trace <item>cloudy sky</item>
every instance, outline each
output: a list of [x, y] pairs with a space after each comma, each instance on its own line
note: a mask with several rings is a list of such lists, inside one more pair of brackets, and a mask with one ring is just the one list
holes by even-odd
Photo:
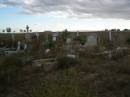
[[29, 25], [32, 30], [35, 31], [53, 30], [54, 31], [67, 29], [70, 30], [103, 30], [106, 28], [110, 29], [113, 28], [118, 28], [122, 29], [126, 28], [130, 29], [130, 0], [0, 0], [0, 30], [1, 30], [6, 27], [11, 27], [14, 29], [24, 29], [26, 25]]

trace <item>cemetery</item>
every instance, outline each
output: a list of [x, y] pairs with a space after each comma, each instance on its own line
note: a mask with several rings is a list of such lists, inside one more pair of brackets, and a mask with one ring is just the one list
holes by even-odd
[[[14, 33], [0, 33], [0, 79], [2, 88], [0, 88], [0, 97], [85, 97], [86, 94], [89, 97], [129, 97], [130, 93], [128, 91], [130, 86], [129, 83], [130, 65], [129, 67], [130, 51], [129, 43], [130, 36], [130, 32], [115, 32], [110, 30], [108, 31], [83, 32], [72, 32], [66, 30], [62, 32], [42, 32], [20, 33], [21, 34]], [[66, 90], [73, 91], [66, 94]], [[123, 88], [121, 84], [125, 85]], [[119, 78], [119, 72], [121, 75]], [[86, 92], [87, 89], [90, 92]], [[123, 62], [123, 64], [119, 63]]]
[[130, 0], [0, 0], [0, 97], [130, 97]]
[[74, 32], [65, 31], [61, 32], [42, 32], [24, 33], [18, 34], [12, 33], [1, 33], [0, 36], [0, 49], [1, 53], [4, 52], [6, 53], [4, 54], [9, 54], [19, 52], [34, 52], [38, 53], [43, 52], [43, 48], [45, 50], [44, 53], [49, 52], [51, 47], [52, 49], [57, 48], [63, 48], [67, 50], [68, 48], [68, 52], [77, 48], [77, 50], [84, 48], [87, 48], [85, 49], [92, 47], [92, 48], [97, 47], [101, 49], [104, 48], [104, 49], [108, 49], [110, 47], [110, 43], [115, 49], [119, 47], [125, 48], [123, 47], [129, 47], [129, 37], [130, 33], [128, 32], [118, 32], [110, 31], [86, 32]]

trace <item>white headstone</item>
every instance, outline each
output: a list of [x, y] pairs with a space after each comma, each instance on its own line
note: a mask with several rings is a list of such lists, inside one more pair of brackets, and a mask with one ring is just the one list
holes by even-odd
[[71, 44], [71, 38], [67, 38], [66, 42], [69, 44], [70, 42]]
[[57, 40], [58, 34], [57, 32], [56, 32], [52, 34], [52, 40], [55, 41]]
[[24, 44], [24, 50], [28, 49], [27, 48], [27, 44]]
[[50, 49], [46, 49], [45, 52], [46, 54], [50, 52]]
[[31, 37], [29, 33], [26, 33], [25, 35], [25, 39], [29, 41], [31, 41]]
[[56, 32], [52, 34], [54, 35], [53, 36], [57, 37], [58, 35], [58, 33]]
[[17, 46], [17, 51], [21, 50], [20, 49], [21, 43], [19, 40]]
[[54, 35], [52, 40], [55, 41], [57, 40], [57, 36], [56, 38]]
[[39, 33], [36, 33], [36, 36], [38, 40], [39, 38]]
[[68, 54], [67, 57], [72, 58], [74, 58], [75, 60], [76, 56], [77, 55], [72, 54]]

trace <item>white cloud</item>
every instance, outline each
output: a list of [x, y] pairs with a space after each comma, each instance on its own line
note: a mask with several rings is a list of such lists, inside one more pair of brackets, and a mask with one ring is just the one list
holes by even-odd
[[24, 3], [28, 5], [29, 5], [33, 4], [34, 0], [24, 0]]
[[0, 4], [0, 8], [6, 7], [6, 5], [2, 4]]

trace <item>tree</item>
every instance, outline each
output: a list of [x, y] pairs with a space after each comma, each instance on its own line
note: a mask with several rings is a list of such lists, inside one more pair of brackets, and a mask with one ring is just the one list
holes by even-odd
[[120, 32], [120, 29], [117, 29], [117, 32]]
[[11, 32], [11, 28], [9, 27], [7, 28], [6, 29], [7, 32]]
[[26, 32], [26, 30], [23, 31]]
[[23, 30], [21, 29], [18, 31], [23, 32]]
[[29, 31], [32, 32], [31, 28]]
[[130, 30], [127, 29], [122, 30], [126, 32]]
[[26, 31], [29, 32], [29, 26], [27, 24], [26, 29]]
[[5, 31], [6, 30], [2, 30], [3, 34]]
[[116, 29], [111, 29], [111, 32], [116, 32]]

